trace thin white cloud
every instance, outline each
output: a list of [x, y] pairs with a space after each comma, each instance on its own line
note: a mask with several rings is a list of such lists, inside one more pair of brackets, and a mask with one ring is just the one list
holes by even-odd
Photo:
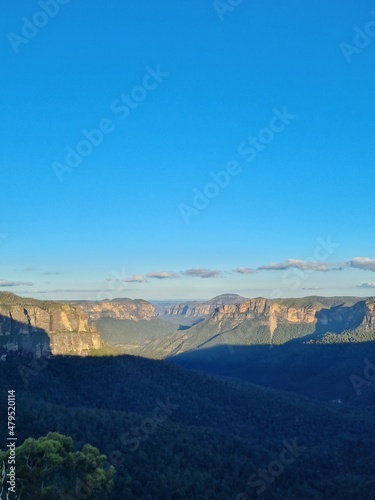
[[336, 263], [326, 263], [312, 262], [295, 259], [289, 259], [285, 261], [280, 263], [274, 263], [258, 267], [258, 270], [284, 270], [292, 268], [303, 270], [309, 270], [313, 271], [326, 272], [332, 270], [342, 270], [344, 264]]
[[123, 282], [130, 283], [143, 283], [147, 282], [146, 278], [143, 276], [139, 275], [135, 275], [128, 278], [122, 280]]
[[257, 272], [254, 269], [246, 267], [238, 267], [233, 270], [234, 273], [243, 274], [253, 274]]
[[218, 270], [212, 270], [204, 268], [192, 268], [194, 269], [189, 269], [183, 272], [184, 275], [195, 277], [206, 278], [215, 278], [222, 274], [222, 271]]
[[34, 286], [34, 283], [28, 282], [18, 282], [7, 280], [1, 279], [0, 282], [0, 287], [12, 287], [21, 286]]
[[375, 288], [375, 282], [366, 282], [368, 283], [364, 283], [360, 285], [358, 285], [358, 288]]
[[350, 267], [359, 269], [372, 271], [375, 272], [375, 259], [373, 259], [366, 257], [356, 257], [351, 260], [350, 260], [348, 264]]
[[[102, 293], [113, 292], [117, 293], [120, 291], [117, 289], [51, 289], [45, 290], [39, 289], [36, 289], [32, 290], [26, 290], [18, 291], [17, 289], [17, 294], [20, 293], [24, 294], [27, 293], [42, 293], [40, 294], [49, 293], [91, 293], [89, 294], [96, 293]], [[132, 289], [131, 289], [132, 292], [134, 290]]]
[[157, 271], [155, 272], [151, 272], [147, 274], [147, 277], [161, 280], [166, 279], [173, 279], [178, 277], [178, 275], [176, 273], [163, 271]]

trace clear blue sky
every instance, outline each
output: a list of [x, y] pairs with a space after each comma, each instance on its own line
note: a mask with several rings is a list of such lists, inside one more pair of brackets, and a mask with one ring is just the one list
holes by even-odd
[[[375, 157], [375, 27], [372, 1], [313, 1], [245, 0], [236, 7], [222, 7], [225, 3], [197, 0], [162, 1], [74, 0], [41, 14], [41, 2], [21, 0], [4, 5], [0, 23], [1, 83], [1, 152], [2, 184], [0, 232], [0, 289], [42, 298], [99, 298], [121, 296], [161, 299], [206, 298], [229, 291], [247, 296], [372, 295], [375, 284], [374, 211]], [[86, 154], [74, 168], [66, 162], [67, 146]], [[83, 142], [87, 133], [100, 126], [106, 131], [94, 146]], [[337, 244], [328, 252], [316, 251], [319, 237]], [[217, 185], [210, 174], [232, 168]], [[372, 37], [359, 37], [355, 27], [368, 30]], [[212, 197], [197, 202], [197, 190]]]

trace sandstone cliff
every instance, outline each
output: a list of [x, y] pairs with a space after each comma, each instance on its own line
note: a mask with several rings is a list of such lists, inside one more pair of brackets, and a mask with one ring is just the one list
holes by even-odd
[[112, 300], [105, 300], [97, 302], [93, 301], [88, 301], [74, 302], [73, 304], [82, 309], [86, 312], [90, 320], [95, 321], [99, 319], [108, 318], [123, 320], [132, 320], [136, 321], [143, 320], [148, 320], [155, 317], [155, 307], [147, 301], [140, 299], [135, 300], [127, 299], [116, 299]]
[[66, 354], [71, 353], [82, 355], [93, 349], [102, 348], [103, 342], [94, 324], [90, 326], [87, 314], [81, 309], [68, 304], [62, 304], [51, 301], [44, 301], [28, 298], [19, 297], [13, 294], [0, 292], [0, 342], [4, 345], [12, 345], [20, 347], [27, 345], [36, 345], [36, 339], [40, 351], [56, 354]]
[[242, 320], [254, 318], [256, 315], [275, 316], [277, 319], [294, 323], [301, 322], [311, 323], [315, 321], [315, 314], [325, 306], [313, 302], [307, 303], [300, 306], [291, 306], [286, 302], [281, 299], [278, 301], [261, 298], [255, 298], [236, 304], [228, 304], [217, 307], [212, 315], [216, 320], [227, 319], [238, 319]]
[[219, 322], [225, 320], [230, 320], [234, 323], [239, 324], [244, 321], [256, 319], [269, 327], [271, 342], [274, 333], [279, 326], [298, 325], [312, 325], [317, 333], [330, 332], [341, 332], [358, 328], [373, 330], [375, 326], [375, 304], [374, 299], [365, 299], [356, 301], [352, 299], [345, 302], [332, 298], [330, 304], [328, 298], [321, 302], [315, 298], [269, 300], [261, 298], [257, 298], [235, 305], [225, 305], [218, 307], [211, 316], [212, 320]]
[[297, 339], [312, 342], [362, 342], [372, 340], [375, 335], [375, 299], [306, 297], [299, 299], [284, 299], [270, 300], [263, 298], [257, 298], [234, 304], [224, 304], [216, 307], [207, 319], [187, 330], [175, 332], [154, 340], [140, 350], [138, 354], [155, 357], [165, 357], [199, 349], [208, 349], [221, 345], [233, 346], [278, 345]]
[[164, 309], [161, 315], [170, 316], [199, 317], [203, 317], [208, 316], [214, 312], [216, 308], [225, 304], [236, 304], [246, 299], [236, 294], [224, 294], [205, 302], [201, 302], [195, 301], [178, 304], [174, 304]]
[[365, 303], [366, 307], [364, 318], [362, 323], [365, 328], [371, 330], [375, 329], [375, 298], [369, 298], [371, 299], [367, 299]]

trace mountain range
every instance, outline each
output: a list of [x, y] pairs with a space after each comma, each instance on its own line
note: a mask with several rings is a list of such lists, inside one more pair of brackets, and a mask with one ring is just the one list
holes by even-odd
[[[170, 304], [151, 304], [142, 300], [119, 299], [97, 302], [88, 301], [56, 302], [23, 298], [7, 293], [0, 293], [0, 400], [5, 403], [9, 387], [16, 391], [18, 439], [37, 438], [52, 431], [71, 436], [78, 448], [90, 443], [106, 455], [107, 464], [116, 468], [113, 490], [103, 494], [100, 498], [160, 500], [207, 499], [324, 500], [375, 499], [373, 468], [375, 444], [373, 430], [375, 422], [375, 302], [373, 298], [340, 297], [267, 300], [263, 298], [249, 299], [233, 295], [224, 295], [202, 303]], [[6, 436], [5, 418], [0, 420], [0, 436]], [[98, 498], [88, 490], [84, 498]], [[279, 462], [287, 452], [288, 462]]]
[[313, 297], [271, 300], [263, 298], [248, 299], [234, 294], [221, 295], [208, 301], [198, 302], [152, 304], [143, 300], [119, 299], [99, 301], [75, 301], [64, 303], [23, 298], [7, 293], [0, 293], [0, 347], [3, 358], [8, 351], [27, 350], [55, 355], [79, 355], [128, 354], [157, 359], [164, 359], [186, 368], [244, 381], [324, 399], [348, 401], [357, 398], [350, 376], [361, 370], [365, 359], [375, 362], [375, 299], [352, 297]]

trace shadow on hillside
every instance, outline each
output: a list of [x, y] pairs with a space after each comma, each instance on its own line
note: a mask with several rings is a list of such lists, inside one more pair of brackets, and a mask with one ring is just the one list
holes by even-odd
[[[336, 367], [340, 366], [349, 371], [359, 365], [368, 354], [366, 345], [372, 351], [375, 344], [367, 341], [366, 334], [361, 339], [359, 333], [347, 334], [348, 331], [358, 328], [363, 322], [367, 309], [365, 299], [350, 306], [341, 304], [319, 310], [315, 315], [316, 321], [312, 324], [309, 334], [287, 330], [296, 324], [280, 324], [281, 332], [277, 328], [275, 332], [276, 343], [271, 345], [266, 344], [268, 335], [263, 336], [263, 345], [261, 338], [254, 339], [254, 345], [230, 345], [225, 342], [226, 332], [216, 335], [212, 335], [198, 346], [178, 355], [171, 356], [167, 359], [184, 367], [239, 378], [264, 385], [269, 385], [290, 390], [312, 377], [318, 380], [324, 370], [325, 375]], [[319, 340], [329, 333], [336, 334], [335, 338], [329, 341], [338, 343], [315, 344], [307, 342]], [[229, 338], [233, 339], [236, 330], [230, 332]], [[372, 353], [373, 360], [375, 364], [375, 353]], [[250, 342], [252, 333], [248, 333]]]
[[[47, 362], [30, 365], [32, 371], [20, 372], [19, 365], [28, 366], [22, 356], [11, 358], [5, 363], [0, 363], [0, 379], [7, 370], [14, 389], [27, 386], [30, 390], [35, 391], [47, 401], [66, 404], [66, 387], [73, 393], [70, 403], [76, 406], [87, 403], [85, 393], [90, 391], [90, 407], [105, 407], [104, 401], [111, 392], [110, 401], [123, 401], [135, 411], [139, 401], [147, 393], [151, 402], [160, 397], [160, 388], [166, 388], [170, 381], [182, 378], [188, 385], [196, 379], [189, 371], [203, 372], [211, 376], [229, 378], [236, 384], [251, 383], [271, 389], [281, 390], [318, 400], [375, 407], [375, 341], [355, 344], [332, 344], [328, 345], [294, 344], [269, 347], [265, 345], [251, 346], [224, 345], [182, 354], [165, 360], [154, 360], [130, 355], [87, 357], [67, 356], [51, 356]], [[130, 387], [136, 386], [142, 381], [142, 391], [136, 391], [130, 396]], [[116, 402], [112, 409], [121, 409]]]
[[190, 325], [186, 325], [180, 324], [177, 330], [177, 331], [181, 331], [188, 330], [192, 327]]
[[329, 332], [334, 333], [342, 333], [347, 330], [354, 329], [360, 326], [365, 317], [366, 311], [366, 301], [360, 301], [351, 306], [347, 306], [339, 305], [331, 307], [327, 309], [322, 309], [315, 314], [316, 320], [315, 330], [312, 336], [319, 336]]
[[[294, 392], [315, 398], [328, 400], [339, 399], [351, 401], [359, 396], [352, 382], [353, 375], [365, 381], [361, 390], [364, 394], [370, 384], [375, 387], [375, 369], [370, 373], [366, 360], [375, 366], [375, 342], [351, 342], [332, 344], [310, 344], [305, 342], [307, 337], [303, 337], [280, 345], [218, 345], [213, 347], [197, 349], [167, 358], [166, 361], [184, 368], [253, 383], [268, 387]], [[4, 361], [20, 360], [21, 365], [26, 365], [29, 361], [39, 357], [49, 357], [51, 353], [49, 336], [45, 330], [33, 328], [29, 322], [21, 322], [0, 314], [0, 348], [1, 364], [5, 365]], [[88, 358], [73, 357], [69, 363], [72, 373], [89, 364], [94, 371], [98, 371], [106, 377], [106, 373], [114, 370], [122, 358], [129, 367], [137, 357], [127, 356]], [[147, 364], [160, 367], [161, 371], [166, 370], [168, 363], [144, 359]], [[360, 313], [352, 316], [352, 325], [357, 324]], [[340, 314], [336, 314], [337, 328], [340, 328]], [[325, 318], [315, 331], [322, 332], [320, 325], [325, 323]], [[52, 357], [50, 359], [70, 359], [70, 357]], [[364, 377], [365, 369], [372, 378]], [[39, 365], [35, 370], [40, 371]]]
[[0, 360], [3, 362], [10, 358], [19, 356], [26, 357], [35, 357], [48, 356], [51, 354], [50, 339], [47, 333], [44, 329], [33, 327], [29, 318], [28, 312], [25, 308], [24, 312], [26, 321], [22, 322], [15, 320], [12, 316], [8, 317], [0, 314]]
[[[219, 376], [229, 377], [277, 389], [294, 392], [320, 399], [351, 401], [364, 392], [371, 383], [375, 384], [375, 342], [324, 344], [308, 344], [295, 340], [281, 345], [255, 345], [251, 346], [239, 345], [221, 345], [213, 347], [194, 350], [167, 358], [168, 361], [187, 369], [203, 372]], [[367, 368], [367, 374], [371, 379], [364, 377], [367, 364], [366, 359], [370, 362], [374, 369]], [[358, 393], [353, 386], [357, 383], [363, 384], [362, 388]], [[362, 382], [356, 377], [363, 378]]]

